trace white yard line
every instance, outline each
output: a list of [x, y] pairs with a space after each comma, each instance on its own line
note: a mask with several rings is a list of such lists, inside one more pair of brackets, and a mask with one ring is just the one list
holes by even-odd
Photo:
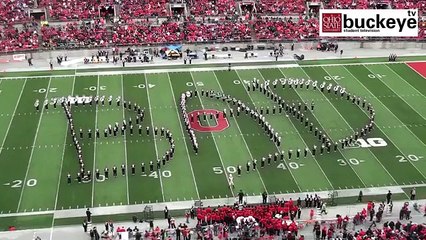
[[[68, 132], [69, 128], [69, 124], [67, 120], [67, 125], [64, 138], [63, 152], [62, 153], [61, 164], [59, 170], [59, 174], [57, 182], [57, 188], [56, 193], [54, 206], [53, 210], [56, 210], [57, 206], [59, 192], [62, 175], [63, 165], [64, 156], [67, 145], [66, 143], [67, 141]], [[51, 240], [53, 239], [53, 232], [55, 219], [53, 216], [51, 228], [50, 239]], [[74, 77], [72, 90], [71, 95], [72, 97], [74, 93], [75, 83], [75, 76]]]
[[[348, 164], [353, 171], [360, 180], [364, 187], [368, 187], [367, 186], [362, 179], [355, 170], [351, 164]], [[319, 120], [319, 119], [312, 110], [312, 114], [316, 119], [321, 127], [324, 131], [326, 130]], [[344, 154], [342, 152], [340, 148], [337, 148], [339, 152], [345, 160], [347, 163], [348, 161], [348, 160]], [[343, 118], [340, 113], [341, 112], [338, 112], [328, 99], [329, 98], [326, 98], [327, 100], [337, 112], [341, 117], [342, 118]], [[310, 77], [303, 68], [301, 68], [307, 78], [311, 78]], [[295, 89], [296, 94], [300, 97], [299, 98], [303, 100], [303, 99]], [[281, 69], [279, 69], [281, 73], [285, 76], [282, 72]], [[349, 127], [351, 130], [350, 124]], [[331, 139], [331, 136], [330, 137]]]
[[[426, 118], [420, 113], [410, 104], [402, 97], [395, 91], [394, 92], [393, 88], [388, 85], [382, 78], [378, 78], [379, 80], [380, 81], [385, 85], [397, 96], [402, 100], [410, 107], [422, 118], [424, 119], [422, 120], [426, 120]], [[374, 74], [374, 72], [370, 70], [367, 66], [365, 66], [370, 72]], [[400, 76], [398, 75], [397, 75], [398, 77]], [[409, 86], [411, 86], [410, 84]]]
[[17, 101], [12, 115], [7, 128], [6, 133], [5, 132], [4, 138], [1, 145], [0, 146], [0, 155], [1, 153], [10, 129], [14, 117], [18, 106], [24, 89], [26, 84], [26, 81], [28, 80], [25, 80], [23, 85], [19, 96]]
[[[350, 71], [345, 68], [344, 68], [358, 83], [372, 95], [374, 96], [374, 95], [367, 87], [362, 84], [360, 80], [353, 75]], [[393, 112], [385, 105], [379, 100], [378, 100], [382, 106], [388, 110], [400, 123], [405, 126], [405, 124], [399, 120]], [[405, 155], [399, 148], [391, 139], [385, 132], [384, 130], [381, 130], [385, 136], [389, 139], [397, 149], [399, 152]], [[413, 161], [407, 161], [410, 162], [415, 169], [426, 179], [426, 176], [411, 162]], [[412, 132], [411, 131], [408, 127], [406, 127], [408, 131]], [[379, 129], [381, 128], [377, 125], [377, 126]], [[413, 133], [412, 133], [413, 135], [415, 134]]]
[[[33, 147], [31, 151], [31, 152], [24, 179], [20, 195], [16, 212], [18, 212], [22, 201], [22, 198], [26, 184], [29, 171], [32, 160], [33, 155], [35, 147]], [[39, 119], [36, 131], [32, 145], [34, 146], [36, 142], [38, 135], [39, 130], [43, 115], [44, 109], [45, 109], [44, 106], [41, 106], [40, 116]], [[49, 82], [47, 88], [45, 96], [45, 100], [46, 98], [47, 100], [51, 82], [51, 78], [49, 78]], [[22, 88], [21, 94], [19, 98], [21, 97], [23, 90]]]
[[[246, 148], [252, 160], [253, 159], [254, 159], [250, 149], [248, 146], [248, 145], [237, 121], [236, 118], [233, 118], [234, 122], [235, 122], [239, 132], [240, 132], [241, 135]], [[263, 186], [265, 191], [269, 194], [269, 192], [258, 169], [256, 169], [256, 173], [257, 172], [261, 182]], [[224, 91], [219, 81], [215, 72], [213, 70], [213, 73], [218, 84], [222, 92], [224, 93]], [[237, 71], [235, 71], [237, 75], [240, 79], [241, 81], [241, 79], [239, 76]], [[299, 189], [300, 191], [300, 186]]]
[[[302, 192], [302, 190], [298, 182], [290, 168], [287, 163], [288, 162], [284, 160], [284, 165], [285, 163], [286, 167], [289, 171], [299, 190], [299, 192]], [[250, 99], [250, 100], [255, 106], [254, 101], [251, 96], [247, 91], [246, 86], [244, 86], [244, 84], [241, 84], [243, 88], [244, 88], [246, 93]], [[238, 77], [242, 83], [243, 83], [243, 79], [240, 76], [238, 72], [239, 71], [235, 71]], [[275, 147], [280, 154], [281, 150], [274, 144]]]
[[[382, 167], [390, 177], [391, 177], [395, 184], [399, 184], [398, 183], [381, 162], [371, 150], [370, 148], [367, 148], [370, 153], [375, 159]], [[350, 129], [352, 129], [350, 125], [346, 120], [334, 106], [330, 101], [328, 101], [333, 107], [336, 111], [337, 112], [338, 112], [340, 116], [344, 121], [349, 128]], [[362, 112], [366, 115], [367, 119], [368, 118], [368, 114], [357, 104], [356, 105], [361, 111]], [[324, 67], [320, 67], [328, 74], [326, 75], [332, 76]], [[324, 93], [321, 94], [328, 100]], [[334, 80], [331, 81], [333, 81], [337, 84]]]
[[[183, 141], [185, 145], [185, 149], [188, 157], [188, 160], [194, 183], [195, 186], [198, 199], [200, 199], [197, 183], [196, 181], [194, 172], [191, 161], [190, 156], [187, 145], [184, 131], [182, 125], [181, 119], [180, 118], [179, 111], [175, 108], [177, 115], [178, 120], [181, 131], [182, 136], [184, 141]], [[175, 106], [178, 106], [176, 102], [176, 99], [173, 90], [170, 77], [168, 73], [167, 74], [168, 80], [172, 95], [173, 100], [175, 104]]]
[[[148, 83], [146, 74], [144, 74], [145, 80], [145, 86], [147, 94], [148, 104], [149, 113], [151, 122], [151, 129], [153, 132], [154, 127], [152, 113], [151, 108], [151, 104], [149, 92], [149, 85]], [[164, 188], [163, 187], [162, 176], [161, 169], [158, 169], [158, 172], [160, 181], [160, 185], [161, 189], [162, 197], [163, 202], [165, 202]], [[157, 161], [159, 157], [157, 143], [156, 139], [155, 134], [152, 134], [153, 136], [154, 143], [156, 155], [156, 156]]]
[[[211, 133], [212, 138], [214, 142], [215, 147], [218, 153], [219, 158], [221, 163], [224, 170], [224, 173], [227, 181], [229, 184], [229, 180], [228, 176], [223, 160], [221, 156], [221, 154], [217, 146], [216, 140], [213, 133]], [[194, 84], [195, 90], [197, 90], [197, 85], [193, 76], [192, 72], [190, 72], [192, 80], [192, 81]], [[200, 95], [197, 95], [200, 101], [201, 106], [203, 109], [207, 109], [204, 106], [201, 98]], [[231, 192], [233, 197], [235, 197], [235, 194], [231, 186], [229, 185]]]
[[[127, 156], [128, 158], [127, 151], [127, 146], [126, 135], [125, 133], [123, 137], [124, 139], [124, 154], [126, 169], [128, 169], [128, 161]], [[129, 187], [129, 182], [128, 175], [129, 175], [127, 172], [126, 177], [126, 188], [127, 198], [127, 202], [128, 206], [130, 204]], [[123, 75], [119, 75], [121, 76], [121, 88], [122, 92], [121, 93], [123, 99], [124, 97], [124, 88], [123, 79]], [[123, 120], [127, 119], [126, 118], [124, 105], [122, 104], [121, 103], [122, 108]]]
[[[398, 73], [391, 68], [386, 64], [382, 64], [385, 66], [389, 69], [402, 80], [409, 85], [409, 87], [415, 91], [421, 96], [426, 99], [426, 96], [422, 93], [416, 88], [411, 84], [404, 78]], [[402, 96], [404, 95], [400, 95], [398, 96]], [[371, 71], [370, 68], [369, 70]], [[421, 76], [420, 73], [419, 75]], [[368, 68], [367, 66], [366, 68]]]
[[[93, 158], [93, 165], [92, 180], [92, 184], [91, 203], [91, 207], [94, 207], [94, 203], [95, 187], [95, 178], [93, 177], [95, 173], [96, 165], [96, 161], [97, 143], [97, 139], [95, 136], [94, 140], [94, 144], [93, 149], [94, 149]], [[95, 111], [95, 129], [98, 128], [98, 104], [94, 103], [96, 104]], [[97, 76], [97, 81], [96, 96], [100, 97], [99, 96], [99, 89], [100, 79], [100, 75]]]
[[[318, 162], [318, 161], [314, 155], [312, 155], [312, 157], [315, 161], [315, 162], [320, 170], [321, 170], [322, 174], [323, 174], [330, 185], [334, 190], [334, 188], [333, 184], [331, 182], [328, 177], [325, 173], [322, 168]], [[300, 133], [297, 129], [296, 127], [290, 119], [289, 120], [289, 121], [293, 127], [295, 131], [305, 145], [306, 146], [308, 147], [308, 145], [303, 138]], [[258, 70], [259, 73], [262, 77], [265, 81], [265, 79], [262, 73]], [[280, 70], [283, 76], [285, 76], [283, 72]], [[249, 94], [248, 91], [247, 93]], [[246, 90], [247, 92], [247, 89]]]

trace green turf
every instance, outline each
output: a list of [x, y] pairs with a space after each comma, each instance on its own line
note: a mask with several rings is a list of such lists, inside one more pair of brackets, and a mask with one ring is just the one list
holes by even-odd
[[[426, 187], [417, 187], [416, 190], [416, 194], [415, 199], [426, 199]], [[406, 196], [411, 196], [411, 194], [412, 188], [403, 188], [404, 192], [408, 195]]]
[[[65, 76], [0, 80], [0, 142], [4, 142], [0, 154], [0, 213], [7, 213], [69, 209], [92, 207], [231, 197], [241, 190], [250, 195], [257, 195], [265, 191], [271, 194], [414, 184], [425, 184], [426, 162], [424, 158], [426, 135], [426, 86], [425, 79], [403, 63], [390, 64], [328, 65], [285, 68], [264, 68], [260, 69], [168, 72], [144, 74], [128, 72], [105, 75], [100, 72], [85, 76]], [[212, 90], [228, 94], [254, 109], [271, 109], [277, 104], [258, 91], [247, 90], [246, 83], [256, 78], [262, 82], [285, 77], [311, 79], [341, 85], [349, 92], [366, 99], [375, 109], [377, 126], [367, 138], [380, 138], [387, 143], [386, 147], [353, 148], [319, 154], [296, 158], [295, 151], [321, 145], [316, 136], [297, 119], [284, 113], [266, 114], [266, 119], [282, 137], [282, 146], [276, 147], [258, 123], [245, 113], [227, 119], [229, 127], [220, 132], [196, 132], [201, 151], [196, 155], [182, 121], [179, 96], [187, 90]], [[368, 117], [360, 107], [335, 94], [298, 88], [283, 88], [279, 85], [274, 91], [289, 104], [301, 102], [315, 103], [315, 111], [301, 111], [316, 127], [334, 142], [349, 135], [367, 123]], [[70, 95], [102, 95], [114, 97], [112, 105], [72, 106], [76, 129], [100, 128], [101, 138], [79, 139], [83, 146], [85, 168], [94, 172], [98, 168], [102, 174], [105, 167], [110, 168], [110, 178], [80, 184], [73, 180], [71, 184], [67, 184], [66, 176], [69, 172], [74, 178], [78, 170], [77, 156], [68, 129], [64, 111], [59, 107], [35, 111], [33, 104], [36, 99], [59, 97]], [[142, 134], [138, 134], [138, 125], [134, 126], [134, 133], [104, 138], [103, 131], [107, 126], [131, 118], [135, 122], [135, 111], [115, 104], [117, 95], [127, 102], [138, 103], [145, 112], [145, 118], [141, 125]], [[187, 111], [214, 109], [220, 111], [236, 106], [219, 99], [198, 95], [187, 100]], [[152, 130], [154, 126], [170, 129], [177, 147], [174, 158], [157, 170], [156, 162], [170, 146], [164, 137], [153, 135]], [[286, 158], [260, 168], [261, 157], [285, 150]], [[247, 173], [244, 166], [256, 158], [258, 169]], [[201, 120], [203, 126], [216, 126], [216, 118]], [[235, 189], [228, 188], [228, 178], [231, 173], [234, 177]], [[118, 177], [111, 177], [113, 165], [119, 169]], [[127, 169], [123, 177], [119, 168], [123, 163]], [[149, 162], [154, 161], [154, 172], [149, 171]], [[237, 176], [237, 166], [242, 166], [242, 176]], [[137, 173], [132, 176], [130, 169], [133, 163]], [[145, 164], [145, 175], [140, 171], [142, 162]], [[286, 156], [290, 149], [294, 153], [291, 159]], [[145, 130], [148, 125], [152, 131], [148, 136]], [[419, 187], [419, 197], [423, 190]]]

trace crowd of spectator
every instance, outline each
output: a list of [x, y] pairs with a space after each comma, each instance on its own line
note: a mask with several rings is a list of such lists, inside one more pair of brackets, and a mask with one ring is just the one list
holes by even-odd
[[[99, 8], [103, 6], [117, 6], [120, 10], [118, 16], [127, 19], [131, 18], [164, 17], [170, 16], [171, 12], [168, 4], [178, 2], [186, 5], [189, 14], [195, 16], [226, 16], [239, 14], [239, 6], [240, 2], [235, 0], [182, 0], [178, 1], [164, 0], [61, 0], [40, 0], [36, 1], [24, 0], [6, 0], [1, 2], [0, 7], [1, 16], [0, 17], [0, 22], [20, 22], [29, 20], [26, 10], [32, 8], [46, 8], [50, 18], [56, 20], [64, 21], [69, 20], [85, 20], [92, 19], [99, 16]], [[422, 0], [395, 0], [387, 2], [372, 0], [323, 0], [323, 6], [326, 8], [356, 9], [379, 8], [387, 8], [387, 7], [400, 9], [417, 8], [421, 11], [426, 10], [426, 1]], [[252, 6], [251, 11], [262, 15], [282, 15], [286, 16], [299, 15], [307, 15], [308, 9], [305, 0], [288, 0], [284, 1], [268, 0], [256, 0], [251, 2]]]
[[[110, 47], [126, 45], [133, 45], [163, 43], [229, 42], [234, 41], [269, 40], [296, 40], [317, 39], [319, 24], [312, 9], [308, 9], [304, 0], [275, 1], [271, 0], [256, 0], [240, 10], [238, 1], [232, 0], [124, 0], [41, 0], [37, 1], [21, 0], [5, 0], [0, 3], [0, 22], [5, 24], [0, 30], [0, 46], [3, 51], [31, 50], [40, 48], [47, 49], [61, 47], [94, 47], [101, 46]], [[421, 13], [426, 10], [426, 0], [396, 0], [386, 3], [369, 0], [323, 0], [323, 6], [327, 8], [354, 8], [361, 9], [385, 7], [400, 8], [419, 8]], [[31, 27], [13, 26], [13, 24], [22, 22], [33, 23], [26, 10], [36, 7], [46, 9], [49, 20], [60, 21], [49, 26]], [[103, 15], [99, 9], [103, 6], [116, 6], [118, 21], [111, 26], [109, 21], [98, 17]], [[182, 16], [177, 18], [172, 17], [170, 4], [185, 4], [187, 12], [191, 17], [186, 18]], [[426, 24], [421, 24], [418, 39], [426, 38]], [[89, 23], [72, 21], [65, 23], [61, 22], [72, 20], [89, 20]], [[202, 17], [203, 21], [195, 18]], [[213, 21], [210, 17], [218, 19]]]
[[266, 18], [257, 20], [254, 25], [256, 39], [263, 40], [273, 40], [296, 39], [309, 39], [318, 38], [318, 19], [314, 18], [304, 19], [302, 16], [297, 19], [290, 18], [285, 19], [279, 18]]
[[233, 15], [238, 13], [237, 10], [237, 2], [234, 0], [189, 0], [187, 1], [190, 7], [190, 11], [191, 15], [200, 16], [204, 16]]
[[[378, 239], [382, 240], [389, 239], [426, 239], [426, 226], [423, 224], [412, 223], [410, 215], [410, 207], [408, 202], [404, 203], [400, 211], [400, 216], [398, 220], [393, 220], [385, 221], [383, 225], [379, 225], [383, 220], [383, 213], [391, 214], [393, 209], [393, 205], [391, 201], [385, 204], [384, 202], [376, 204], [372, 202], [368, 202], [366, 208], [364, 208], [353, 216], [352, 220], [353, 228], [348, 228], [349, 216], [343, 217], [337, 214], [337, 219], [321, 226], [319, 222], [315, 222], [313, 229], [315, 239], [328, 239], [332, 238], [336, 239]], [[402, 222], [406, 219], [406, 223]], [[363, 226], [368, 226], [364, 228]]]
[[296, 236], [298, 232], [298, 225], [295, 220], [300, 217], [300, 208], [296, 206], [294, 202], [290, 199], [289, 201], [281, 202], [272, 204], [248, 206], [241, 207], [240, 205], [230, 206], [223, 206], [215, 208], [210, 207], [197, 209], [197, 218], [199, 226], [220, 226], [219, 232], [221, 236], [225, 237], [230, 233], [237, 232], [243, 240], [267, 235], [275, 235], [284, 232], [289, 233]]
[[181, 24], [174, 22], [164, 22], [159, 25], [152, 25], [148, 23], [143, 22], [141, 23], [135, 23], [123, 25], [118, 25], [113, 28], [112, 39], [112, 44], [123, 45], [133, 45], [151, 43], [164, 43], [181, 42], [184, 38], [182, 31]]
[[0, 22], [3, 23], [19, 23], [30, 20], [29, 19], [28, 15], [25, 10], [30, 7], [32, 7], [31, 2], [33, 1], [27, 0], [4, 0], [6, 1], [1, 1], [0, 6]]
[[104, 22], [100, 20], [97, 20], [92, 23], [85, 24], [81, 24], [74, 22], [68, 23], [64, 25], [46, 26], [41, 27], [42, 43], [44, 48], [65, 47], [69, 48], [78, 47], [92, 47], [96, 46], [98, 47], [105, 46], [109, 43], [106, 27]]
[[247, 23], [244, 23], [228, 21], [227, 22], [215, 23], [200, 24], [196, 23], [185, 23], [185, 31], [184, 29], [185, 37], [186, 42], [203, 42], [207, 41], [224, 42], [251, 40], [251, 29]]
[[305, 14], [306, 8], [305, 1], [303, 0], [288, 0], [284, 1], [268, 0], [260, 0], [256, 3], [256, 7], [257, 13], [271, 15], [294, 15]]
[[120, 15], [124, 20], [135, 18], [140, 18], [151, 17], [155, 16], [158, 17], [162, 17], [171, 16], [167, 9], [166, 5], [168, 1], [166, 0], [145, 1], [137, 0], [122, 0], [122, 6]]
[[[165, 228], [155, 227], [151, 221], [148, 228], [129, 227], [119, 226], [116, 230], [111, 221], [105, 223], [105, 230], [100, 230], [102, 237], [113, 240], [115, 236], [125, 234], [131, 239], [139, 240], [144, 239], [233, 239], [283, 239], [304, 240], [306, 235], [311, 231], [307, 238], [316, 240], [325, 239], [346, 239], [350, 240], [373, 239], [383, 240], [388, 239], [426, 239], [426, 225], [414, 223], [404, 215], [404, 219], [389, 219], [383, 220], [377, 213], [381, 211], [387, 214], [392, 212], [392, 202], [387, 203], [383, 202], [379, 203], [368, 202], [367, 206], [353, 216], [342, 216], [338, 214], [322, 220], [312, 220], [312, 216], [300, 216], [301, 208], [320, 210], [324, 204], [320, 197], [316, 196], [306, 196], [304, 202], [300, 198], [295, 201], [290, 199], [286, 201], [277, 199], [274, 203], [257, 205], [238, 204], [227, 206], [192, 208], [185, 213], [185, 218], [180, 219], [181, 223], [177, 223], [175, 218], [170, 215], [166, 206], [164, 213], [168, 224], [162, 224]], [[405, 213], [410, 210], [408, 202], [402, 205], [401, 211]], [[191, 227], [190, 221], [197, 221], [196, 227]], [[139, 221], [134, 219], [135, 224]]]
[[7, 52], [14, 51], [29, 50], [33, 50], [39, 48], [39, 36], [37, 32], [34, 28], [30, 27], [22, 27], [18, 29], [11, 25], [6, 25], [0, 28], [0, 49]]

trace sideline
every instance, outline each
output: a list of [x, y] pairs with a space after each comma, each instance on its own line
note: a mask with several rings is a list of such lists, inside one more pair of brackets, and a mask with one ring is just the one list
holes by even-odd
[[[98, 207], [91, 208], [91, 212], [95, 215], [110, 215], [143, 212], [144, 207], [148, 205], [152, 206], [154, 212], [159, 211], [163, 211], [166, 205], [170, 210], [178, 210], [189, 209], [194, 205], [194, 201], [190, 201], [178, 201], [159, 203], [149, 203], [130, 205], [121, 205]], [[347, 197], [358, 197], [359, 191], [363, 191], [363, 196], [373, 196], [386, 195], [390, 189], [393, 194], [404, 193], [403, 188], [426, 187], [426, 183], [421, 184], [403, 185], [378, 187], [335, 190], [337, 193], [337, 199]], [[36, 215], [53, 214], [55, 219], [60, 219], [86, 216], [85, 213], [85, 208], [81, 208], [77, 209], [69, 209], [59, 210], [39, 211], [18, 213], [0, 214], [0, 218], [7, 217], [29, 216]], [[291, 199], [295, 200], [298, 198], [304, 199], [307, 194], [312, 195], [316, 194], [323, 199], [328, 199], [330, 194], [334, 190], [321, 190], [310, 192], [277, 194], [274, 192], [269, 194], [269, 197], [273, 197], [281, 199]], [[201, 201], [204, 207], [210, 206], [227, 205], [233, 205], [238, 199], [230, 196], [229, 198], [203, 199]], [[249, 204], [260, 204], [262, 197], [259, 195], [253, 195], [251, 196], [246, 196], [244, 200]]]

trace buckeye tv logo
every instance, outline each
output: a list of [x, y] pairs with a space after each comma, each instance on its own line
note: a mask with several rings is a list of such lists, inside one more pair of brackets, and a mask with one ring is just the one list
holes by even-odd
[[419, 17], [417, 9], [388, 9], [384, 10], [372, 9], [361, 10], [341, 9], [320, 9], [320, 36], [331, 37], [417, 37], [419, 32]]

